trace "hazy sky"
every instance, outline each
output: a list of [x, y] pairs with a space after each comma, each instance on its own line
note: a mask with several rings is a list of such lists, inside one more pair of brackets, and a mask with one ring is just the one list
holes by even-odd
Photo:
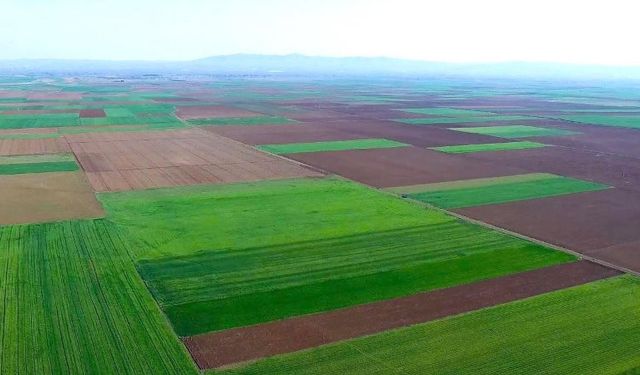
[[243, 53], [281, 54], [294, 53], [336, 56], [386, 56], [428, 60], [469, 62], [519, 60], [634, 65], [640, 65], [639, 31], [638, 20], [640, 6], [638, 1], [503, 0], [448, 0], [434, 1], [422, 0], [111, 0], [0, 0], [0, 59], [27, 58], [54, 58], [184, 60], [222, 54]]

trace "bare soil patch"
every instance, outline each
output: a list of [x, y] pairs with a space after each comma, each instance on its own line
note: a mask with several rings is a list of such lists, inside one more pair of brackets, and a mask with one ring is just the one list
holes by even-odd
[[392, 187], [458, 180], [488, 177], [494, 177], [527, 173], [521, 169], [509, 166], [465, 159], [458, 155], [441, 153], [436, 151], [412, 147], [400, 147], [402, 148], [341, 151], [289, 155], [290, 158], [321, 169], [376, 187]]
[[81, 118], [97, 118], [106, 117], [106, 114], [103, 109], [87, 109], [85, 110], [81, 110], [80, 109], [79, 114]]
[[2, 204], [0, 204], [0, 224], [17, 224], [104, 217], [104, 213], [94, 194], [81, 173], [77, 172], [57, 172], [53, 173], [43, 173], [0, 176], [0, 196], [2, 196]]
[[554, 266], [470, 284], [379, 302], [318, 314], [293, 318], [275, 322], [185, 338], [184, 342], [200, 369], [214, 368], [319, 346], [326, 344], [438, 319], [574, 286], [620, 274], [618, 271], [586, 261]]
[[98, 191], [117, 191], [209, 183], [223, 183], [309, 176], [319, 176], [320, 174], [298, 164], [264, 153], [232, 140], [198, 129], [150, 133], [119, 133], [86, 134], [68, 137], [71, 147], [94, 189]]
[[0, 139], [0, 156], [22, 155], [37, 154], [64, 153], [70, 152], [70, 149], [65, 139], [61, 138], [50, 138], [46, 139]]
[[509, 230], [587, 254], [598, 249], [640, 240], [640, 192], [620, 189], [608, 189], [595, 192], [586, 192], [563, 196], [493, 205], [465, 208], [453, 211]]
[[206, 106], [184, 106], [176, 108], [176, 115], [183, 120], [206, 118], [217, 118], [234, 117], [239, 118], [261, 116], [262, 114], [244, 109], [217, 105], [210, 105]]
[[305, 124], [295, 125], [266, 125], [257, 127], [237, 126], [221, 126], [201, 127], [205, 130], [231, 138], [246, 144], [254, 145], [292, 143], [322, 141], [331, 141], [355, 139], [363, 137], [347, 131], [337, 130], [325, 127]]

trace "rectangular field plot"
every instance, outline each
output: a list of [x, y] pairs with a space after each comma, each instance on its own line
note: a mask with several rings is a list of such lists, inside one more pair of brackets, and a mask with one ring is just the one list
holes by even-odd
[[115, 225], [102, 220], [0, 227], [0, 301], [0, 338], [0, 374], [79, 374], [83, 373], [128, 374], [188, 374], [196, 372], [187, 354], [171, 330], [138, 275], [129, 255], [126, 237]]
[[585, 114], [583, 115], [579, 115], [559, 116], [558, 118], [565, 120], [587, 124], [603, 126], [616, 127], [640, 129], [640, 115], [601, 115]]
[[535, 142], [523, 141], [518, 142], [491, 143], [485, 144], [476, 144], [435, 147], [429, 149], [431, 149], [447, 153], [467, 153], [486, 152], [497, 151], [516, 150], [536, 148], [546, 147], [547, 145]]
[[405, 147], [409, 145], [403, 143], [385, 139], [355, 139], [353, 140], [327, 141], [300, 143], [278, 144], [261, 145], [257, 147], [261, 150], [276, 154], [306, 153], [311, 152], [336, 151], [347, 150], [370, 149], [375, 149], [401, 147]]
[[0, 175], [22, 174], [33, 173], [55, 172], [70, 171], [74, 171], [79, 169], [72, 154], [45, 154], [43, 155], [6, 156], [0, 156]]
[[515, 115], [495, 115], [491, 116], [487, 115], [485, 116], [470, 116], [448, 117], [411, 118], [397, 119], [392, 120], [394, 121], [412, 125], [430, 125], [445, 124], [468, 123], [485, 122], [508, 121], [512, 121], [531, 120], [531, 117]]
[[2, 197], [2, 204], [0, 204], [0, 224], [12, 224], [31, 223], [86, 218], [98, 218], [104, 215], [101, 205], [96, 200], [93, 192], [87, 184], [81, 173], [77, 172], [55, 172], [51, 173], [35, 173], [8, 175], [0, 175], [0, 197]]
[[231, 117], [209, 118], [200, 118], [187, 120], [189, 124], [199, 126], [252, 126], [267, 125], [288, 124], [295, 123], [295, 121], [281, 116], [259, 116], [257, 117]]
[[511, 139], [512, 138], [522, 138], [548, 136], [559, 136], [574, 135], [579, 133], [560, 129], [543, 128], [523, 125], [509, 125], [507, 126], [473, 127], [465, 128], [450, 128], [453, 130], [470, 133], [479, 134]]
[[220, 186], [207, 186], [120, 193], [101, 194], [100, 198], [113, 221], [126, 227], [137, 241], [134, 256], [138, 261], [138, 269], [180, 335], [189, 335], [270, 321], [456, 285], [574, 260], [572, 256], [459, 221], [440, 212], [432, 211], [356, 184], [338, 179], [303, 179]]
[[496, 114], [491, 112], [482, 111], [465, 109], [454, 108], [438, 107], [430, 107], [428, 108], [416, 108], [398, 109], [401, 111], [410, 113], [427, 115], [431, 116], [454, 117], [464, 117], [487, 116], [496, 116]]
[[620, 276], [554, 292], [454, 317], [325, 346], [320, 348], [271, 358], [240, 368], [215, 373], [236, 374], [298, 374], [303, 368], [305, 374], [335, 374], [339, 373], [360, 374], [388, 373], [431, 374], [538, 374], [543, 363], [545, 373], [562, 374], [620, 374], [640, 366], [640, 352], [636, 344], [640, 337], [640, 280], [631, 276]]
[[525, 174], [527, 175], [500, 177], [496, 178], [460, 181], [413, 186], [406, 189], [401, 188], [393, 189], [399, 192], [405, 192], [410, 198], [429, 203], [439, 207], [448, 209], [497, 204], [530, 199], [535, 199], [606, 189], [610, 186], [561, 176], [546, 174]]

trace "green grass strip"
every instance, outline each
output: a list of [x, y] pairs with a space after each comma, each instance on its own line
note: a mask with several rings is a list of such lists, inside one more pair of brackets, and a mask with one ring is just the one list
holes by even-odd
[[617, 127], [637, 129], [640, 129], [640, 116], [636, 115], [632, 116], [624, 115], [572, 115], [568, 116], [558, 116], [557, 118], [570, 121], [602, 126]]
[[503, 138], [511, 139], [514, 138], [539, 137], [544, 136], [563, 136], [579, 134], [580, 133], [566, 130], [549, 128], [545, 128], [523, 125], [508, 125], [506, 126], [472, 127], [462, 128], [451, 128], [451, 130], [459, 131], [469, 133], [487, 135]]
[[39, 173], [53, 172], [74, 171], [78, 169], [78, 167], [75, 161], [65, 161], [61, 162], [44, 162], [30, 163], [8, 164], [0, 164], [0, 175], [12, 175], [16, 174]]
[[14, 164], [33, 163], [58, 162], [75, 162], [75, 157], [71, 154], [43, 154], [41, 155], [30, 155], [8, 156], [0, 156], [0, 165]]
[[431, 148], [431, 149], [447, 153], [451, 153], [455, 154], [462, 153], [488, 152], [493, 151], [519, 150], [526, 149], [539, 148], [546, 147], [547, 145], [535, 142], [523, 141], [517, 142], [492, 143], [484, 144], [477, 144], [459, 145], [436, 147]]
[[404, 374], [457, 374], [461, 375], [522, 374], [540, 373], [542, 365], [544, 373], [563, 375], [616, 375], [640, 366], [637, 343], [640, 338], [640, 280], [632, 276], [621, 276], [591, 283], [436, 321], [328, 345], [319, 348], [268, 358], [243, 367], [214, 372], [221, 374], [306, 374], [310, 375], [399, 373]]
[[255, 117], [246, 117], [238, 118], [240, 117], [218, 118], [196, 119], [188, 120], [188, 123], [194, 125], [214, 125], [218, 126], [233, 125], [244, 125], [248, 126], [257, 125], [269, 125], [288, 124], [295, 123], [295, 121], [281, 116], [259, 116]]
[[512, 182], [465, 188], [453, 188], [408, 194], [411, 198], [432, 204], [439, 207], [449, 209], [495, 204], [565, 195], [569, 194], [607, 189], [610, 186], [561, 176], [555, 176], [545, 179], [520, 182]]
[[128, 239], [119, 228], [106, 220], [90, 220], [31, 225], [0, 226], [0, 316], [3, 320], [0, 329], [0, 374], [197, 374], [193, 363], [146, 289], [130, 258]]
[[421, 114], [433, 116], [456, 117], [464, 117], [487, 116], [491, 116], [495, 117], [497, 115], [495, 113], [483, 111], [464, 109], [452, 108], [436, 107], [431, 108], [418, 108], [400, 109], [400, 111], [411, 113]]
[[427, 118], [412, 118], [394, 119], [393, 121], [399, 122], [412, 125], [430, 125], [445, 124], [466, 123], [485, 122], [508, 121], [513, 121], [530, 120], [535, 118], [525, 116], [513, 115], [496, 115], [492, 116], [485, 116], [453, 117], [445, 117], [439, 118], [435, 117]]
[[384, 139], [356, 139], [354, 140], [332, 141], [327, 141], [304, 143], [276, 144], [263, 145], [257, 146], [261, 150], [270, 152], [276, 154], [285, 154], [299, 153], [320, 152], [329, 151], [352, 150], [377, 149], [387, 148], [404, 147], [409, 145], [400, 142]]
[[423, 192], [461, 189], [477, 187], [484, 187], [508, 183], [519, 182], [543, 180], [558, 177], [556, 175], [545, 173], [532, 173], [528, 174], [472, 179], [451, 181], [436, 183], [422, 184], [389, 188], [384, 190], [400, 194], [419, 193]]

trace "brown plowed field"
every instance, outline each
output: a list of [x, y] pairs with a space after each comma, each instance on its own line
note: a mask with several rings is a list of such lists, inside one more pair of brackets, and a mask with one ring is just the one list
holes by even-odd
[[586, 151], [558, 146], [535, 149], [509, 151], [507, 158], [504, 153], [496, 152], [487, 152], [463, 155], [470, 160], [489, 162], [497, 167], [502, 166], [510, 166], [526, 170], [530, 172], [541, 172], [550, 173], [603, 183], [623, 188], [640, 190], [640, 163], [638, 159], [592, 151]]
[[97, 201], [91, 189], [80, 172], [57, 172], [55, 173], [46, 173], [11, 175], [0, 176], [0, 196], [2, 200], [0, 207], [0, 224], [18, 224], [103, 217], [104, 213], [101, 206]]
[[465, 208], [454, 210], [459, 213], [509, 230], [587, 254], [599, 249], [640, 240], [640, 192], [621, 189], [609, 189], [595, 192], [587, 192], [557, 197]]
[[345, 131], [305, 124], [299, 125], [269, 125], [253, 127], [249, 126], [213, 126], [209, 127], [205, 126], [201, 128], [247, 144], [254, 145], [288, 143], [325, 141], [344, 140], [362, 138], [361, 136]]
[[180, 118], [185, 120], [203, 118], [214, 118], [237, 117], [252, 117], [261, 116], [261, 114], [256, 112], [250, 111], [244, 109], [225, 106], [213, 105], [209, 105], [207, 106], [184, 106], [176, 108], [176, 115]]
[[[117, 191], [209, 183], [223, 183], [321, 175], [316, 172], [292, 162], [260, 152], [250, 147], [217, 135], [196, 129], [191, 130], [167, 131], [156, 137], [148, 133], [141, 133], [126, 139], [121, 139], [122, 135], [113, 133], [81, 135], [77, 138], [69, 137], [71, 147], [94, 189], [98, 191]], [[111, 140], [95, 140], [95, 137], [107, 137]]]
[[0, 139], [0, 156], [22, 155], [37, 154], [64, 153], [70, 152], [69, 146], [64, 138], [52, 138], [50, 139]]
[[27, 93], [26, 97], [31, 100], [47, 100], [51, 99], [62, 100], [81, 100], [83, 97], [82, 93], [69, 92], [55, 91], [48, 91], [32, 92], [34, 91]]
[[189, 337], [183, 340], [199, 367], [203, 369], [214, 368], [284, 353], [306, 349], [338, 341], [372, 334], [395, 328], [407, 326], [513, 301], [617, 275], [618, 271], [586, 261], [573, 262], [465, 285], [323, 313], [293, 318], [264, 324]]
[[584, 252], [588, 255], [625, 268], [640, 272], [640, 241], [630, 242], [599, 249], [594, 251], [590, 251]]
[[106, 117], [106, 115], [103, 109], [87, 109], [85, 110], [81, 110], [80, 109], [79, 114], [81, 118], [97, 118]]
[[376, 187], [393, 187], [446, 181], [488, 177], [494, 177], [526, 173], [523, 169], [502, 165], [497, 165], [480, 161], [469, 160], [459, 156], [415, 147], [400, 147], [400, 148], [325, 152], [292, 154], [287, 157], [318, 168]]

